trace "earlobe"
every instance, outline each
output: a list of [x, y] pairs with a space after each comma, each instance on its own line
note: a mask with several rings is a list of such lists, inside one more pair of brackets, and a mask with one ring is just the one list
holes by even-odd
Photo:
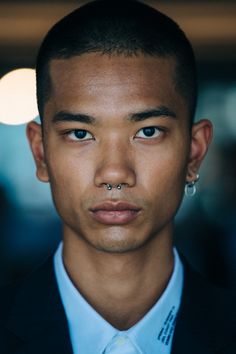
[[191, 138], [191, 144], [190, 155], [188, 164], [186, 181], [190, 182], [196, 180], [197, 175], [201, 164], [206, 154], [212, 139], [213, 130], [212, 123], [208, 120], [205, 119], [193, 124]]
[[36, 174], [39, 180], [43, 182], [48, 182], [49, 180], [48, 172], [47, 167], [45, 160], [44, 147], [43, 148], [42, 130], [41, 125], [36, 123], [37, 122], [31, 122], [27, 125], [26, 132], [26, 133], [30, 146], [34, 159], [36, 166]]

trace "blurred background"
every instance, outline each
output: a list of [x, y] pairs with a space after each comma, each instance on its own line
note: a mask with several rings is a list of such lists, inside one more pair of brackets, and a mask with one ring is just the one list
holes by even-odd
[[[177, 1], [147, 1], [177, 21], [184, 30], [192, 42], [197, 58], [199, 77], [199, 98], [196, 119], [210, 118], [214, 125], [215, 137], [208, 156], [200, 172], [197, 195], [193, 198], [185, 198], [176, 220], [175, 243], [193, 266], [213, 282], [223, 287], [236, 288], [236, 116], [236, 2], [227, 0], [221, 1]], [[61, 224], [54, 210], [48, 185], [38, 182], [35, 175], [35, 168], [25, 135], [25, 125], [6, 125], [0, 124], [0, 282], [5, 283], [28, 272], [53, 252], [61, 237]], [[0, 2], [0, 78], [13, 69], [22, 68], [34, 68], [37, 50], [43, 37], [51, 26], [59, 19], [86, 1], [66, 0], [51, 1], [47, 0], [7, 0]], [[13, 95], [9, 105], [15, 105]], [[0, 106], [3, 100], [0, 96]]]

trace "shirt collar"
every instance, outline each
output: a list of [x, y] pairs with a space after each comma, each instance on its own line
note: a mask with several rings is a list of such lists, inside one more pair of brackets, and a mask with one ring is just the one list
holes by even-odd
[[173, 337], [176, 319], [180, 305], [183, 286], [183, 265], [175, 248], [174, 250], [174, 270], [167, 286], [161, 297], [149, 311], [136, 325], [129, 329], [128, 333], [130, 338], [137, 344], [143, 353], [152, 353], [159, 352], [163, 354], [170, 353], [171, 346]]
[[183, 267], [177, 252], [174, 248], [174, 270], [167, 286], [162, 295], [157, 302], [151, 309], [137, 324], [126, 331], [119, 331], [102, 318], [82, 296], [74, 286], [67, 274], [63, 264], [62, 255], [62, 242], [56, 252], [54, 258], [54, 264], [55, 272], [60, 294], [68, 322], [73, 351], [76, 354], [85, 354], [89, 353], [102, 354], [104, 350], [116, 335], [124, 335], [128, 337], [139, 352], [148, 353], [160, 352], [164, 354], [169, 354], [173, 335], [176, 316], [180, 305], [183, 283]]

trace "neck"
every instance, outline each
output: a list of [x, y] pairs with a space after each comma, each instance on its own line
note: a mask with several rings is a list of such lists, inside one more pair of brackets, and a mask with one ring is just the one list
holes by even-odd
[[65, 236], [63, 250], [63, 258], [65, 267], [70, 278], [79, 291], [98, 313], [116, 328], [120, 330], [125, 330], [131, 327], [141, 319], [155, 303], [160, 298], [166, 287], [173, 271], [174, 261], [171, 238], [164, 235], [159, 235], [144, 246], [137, 250], [128, 252], [122, 254], [101, 252], [96, 250], [75, 235], [65, 232]]

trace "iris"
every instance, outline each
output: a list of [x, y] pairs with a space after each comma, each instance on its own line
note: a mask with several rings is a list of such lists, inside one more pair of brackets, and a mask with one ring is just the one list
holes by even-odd
[[150, 137], [154, 135], [155, 133], [155, 127], [145, 127], [147, 128], [143, 128], [143, 134], [148, 137]]
[[84, 139], [86, 137], [87, 131], [85, 130], [75, 130], [74, 133], [75, 137], [79, 139]]

